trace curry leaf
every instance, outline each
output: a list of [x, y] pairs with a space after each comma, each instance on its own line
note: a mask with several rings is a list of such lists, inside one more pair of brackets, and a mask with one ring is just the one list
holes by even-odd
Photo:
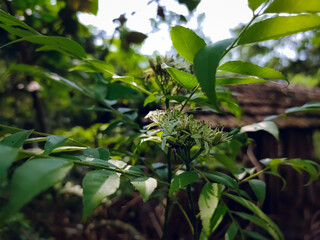
[[238, 231], [238, 227], [237, 226], [233, 221], [230, 226], [228, 228], [225, 235], [225, 240], [234, 240]]
[[194, 68], [195, 74], [202, 89], [202, 90], [206, 95], [215, 108], [220, 111], [220, 108], [217, 101], [216, 90], [216, 71], [223, 56], [227, 48], [234, 40], [232, 39], [227, 39], [218, 42], [214, 44], [206, 46], [199, 50], [196, 55], [194, 59]]
[[34, 130], [24, 130], [12, 134], [8, 136], [0, 141], [0, 144], [16, 148], [20, 148], [23, 144], [28, 138], [32, 132]]
[[189, 73], [172, 68], [166, 68], [166, 69], [171, 76], [172, 77], [182, 86], [189, 90], [191, 90], [195, 87], [197, 86], [198, 82], [197, 83], [197, 78], [193, 75]]
[[15, 169], [10, 185], [10, 197], [9, 204], [5, 208], [4, 213], [1, 217], [9, 217], [16, 213], [27, 203], [34, 197], [43, 191], [52, 186], [63, 179], [72, 167], [73, 166], [72, 162], [56, 158], [40, 158], [36, 159], [30, 160]]
[[255, 83], [259, 83], [270, 82], [264, 79], [258, 78], [251, 77], [253, 78], [217, 78], [216, 80], [216, 84], [217, 86], [222, 85], [235, 85], [246, 84]]
[[213, 233], [215, 231], [222, 221], [227, 211], [227, 209], [226, 205], [222, 202], [223, 203], [220, 203], [216, 209], [212, 218], [211, 219], [210, 229], [210, 233]]
[[109, 76], [113, 76], [114, 74], [114, 70], [113, 66], [109, 64], [104, 61], [89, 59], [69, 70], [71, 71], [80, 70], [88, 72], [99, 72], [107, 74]]
[[218, 70], [221, 70], [244, 75], [253, 76], [261, 78], [280, 79], [286, 79], [286, 78], [282, 73], [271, 68], [258, 66], [258, 65], [250, 63], [251, 62], [233, 61], [229, 61], [225, 63], [218, 67]]
[[0, 180], [1, 180], [6, 171], [11, 165], [17, 156], [18, 154], [18, 149], [16, 148], [12, 148], [8, 146], [2, 145], [0, 143]]
[[94, 170], [87, 173], [83, 180], [82, 184], [83, 188], [83, 217], [84, 221], [101, 202], [105, 198], [111, 195], [116, 192], [120, 185], [120, 178], [117, 173], [105, 170]]
[[244, 44], [264, 41], [272, 39], [276, 39], [293, 34], [306, 31], [313, 29], [320, 28], [320, 17], [316, 14], [306, 14], [308, 15], [288, 16], [289, 17], [281, 16], [271, 18], [258, 22], [254, 24], [245, 31], [238, 41], [238, 45]]
[[93, 93], [89, 92], [88, 90], [84, 88], [79, 86], [73, 82], [55, 73], [48, 71], [47, 70], [37, 66], [34, 66], [22, 64], [15, 64], [17, 65], [10, 66], [9, 70], [12, 71], [16, 71], [23, 72], [28, 75], [45, 79], [50, 81], [54, 81], [77, 90], [86, 95], [93, 97]]
[[200, 217], [202, 222], [203, 228], [207, 235], [209, 235], [211, 231], [211, 219], [219, 203], [220, 198], [222, 190], [222, 186], [220, 184], [214, 183], [206, 183], [202, 189], [202, 190], [199, 197], [198, 203], [200, 211]]
[[256, 123], [242, 127], [240, 130], [240, 132], [254, 132], [259, 131], [261, 130], [266, 131], [273, 135], [278, 141], [279, 137], [279, 130], [277, 126], [274, 122], [268, 121], [264, 121], [262, 122]]
[[174, 176], [173, 180], [170, 186], [169, 192], [169, 196], [172, 196], [173, 193], [186, 186], [198, 180], [198, 175], [196, 172], [192, 171], [188, 172], [185, 172], [178, 175]]
[[216, 172], [209, 173], [205, 173], [206, 177], [207, 177], [211, 180], [229, 187], [235, 189], [233, 190], [239, 191], [239, 189], [238, 185], [235, 180], [231, 177], [221, 172], [215, 171]]
[[44, 154], [47, 155], [51, 153], [54, 149], [59, 147], [61, 146], [67, 141], [68, 137], [56, 135], [52, 135], [47, 137], [46, 142], [44, 148]]
[[26, 36], [19, 39], [13, 41], [1, 47], [1, 48], [6, 46], [12, 44], [23, 41], [26, 41], [37, 44], [44, 45], [44, 48], [40, 48], [39, 50], [56, 50], [71, 56], [82, 59], [86, 57], [86, 55], [85, 51], [82, 47], [81, 45], [70, 39], [64, 37], [56, 36], [31, 35], [30, 36]]
[[242, 218], [251, 222], [266, 230], [272, 237], [273, 235], [273, 239], [281, 239], [279, 235], [278, 237], [278, 233], [276, 229], [274, 229], [272, 225], [271, 225], [266, 221], [256, 216], [242, 212], [235, 212], [235, 214], [236, 214]]
[[91, 158], [95, 158], [105, 160], [109, 160], [110, 156], [110, 153], [108, 149], [104, 148], [100, 147], [102, 148], [88, 148], [84, 150], [83, 151], [83, 152], [85, 156]]
[[274, 239], [279, 240], [285, 239], [284, 238], [282, 233], [276, 224], [264, 213], [255, 205], [251, 202], [241, 197], [233, 195], [228, 193], [224, 193], [224, 195], [237, 202], [246, 208], [254, 213], [268, 226], [268, 230], [267, 231], [272, 235]]
[[[36, 30], [32, 28], [22, 21], [21, 21], [13, 16], [7, 13], [0, 9], [0, 21], [3, 22], [5, 26], [12, 26], [17, 27], [18, 30], [20, 27], [22, 31], [24, 29], [31, 34], [40, 35]], [[26, 36], [25, 34], [24, 36]]]
[[258, 200], [261, 204], [263, 204], [266, 194], [266, 185], [264, 181], [257, 179], [252, 179], [248, 181], [250, 186]]
[[180, 26], [175, 26], [171, 29], [170, 33], [172, 41], [173, 46], [179, 54], [191, 63], [193, 63], [195, 55], [202, 47], [206, 46], [206, 42], [191, 30], [187, 28]]
[[139, 191], [143, 198], [143, 201], [146, 202], [149, 198], [154, 190], [155, 190], [157, 186], [157, 182], [156, 179], [149, 177], [141, 177], [139, 178], [138, 178], [131, 180], [131, 184]]
[[289, 0], [284, 1], [282, 0], [274, 0], [268, 7], [264, 12], [265, 13], [313, 13], [320, 12], [320, 1], [318, 0], [309, 0], [305, 1]]

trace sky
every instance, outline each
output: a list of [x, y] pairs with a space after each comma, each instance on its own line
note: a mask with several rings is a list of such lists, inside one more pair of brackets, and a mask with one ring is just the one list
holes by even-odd
[[[106, 31], [107, 37], [112, 35], [117, 24], [113, 23], [113, 19], [118, 18], [121, 14], [125, 13], [128, 20], [127, 27], [133, 31], [138, 31], [148, 35], [141, 48], [141, 53], [150, 55], [155, 51], [162, 55], [169, 51], [172, 45], [169, 33], [169, 26], [165, 24], [160, 24], [160, 30], [156, 32], [152, 32], [151, 21], [148, 19], [155, 18], [158, 5], [154, 2], [148, 5], [149, 0], [119, 0], [110, 2], [110, 0], [100, 0], [98, 13], [96, 16], [91, 14], [81, 13], [78, 16], [80, 21], [85, 25], [92, 25], [96, 27], [100, 30]], [[236, 27], [241, 23], [248, 23], [252, 17], [252, 13], [247, 4], [247, 0], [201, 0], [201, 1], [188, 24], [185, 26], [193, 30], [197, 29], [198, 25], [197, 16], [203, 16], [204, 18], [201, 25], [203, 29], [203, 34], [213, 42], [230, 37], [231, 35], [229, 30]], [[187, 16], [188, 12], [187, 8], [183, 5], [179, 4], [177, 0], [161, 0], [160, 4], [165, 7], [167, 11], [172, 11]], [[134, 15], [130, 14], [135, 11]]]

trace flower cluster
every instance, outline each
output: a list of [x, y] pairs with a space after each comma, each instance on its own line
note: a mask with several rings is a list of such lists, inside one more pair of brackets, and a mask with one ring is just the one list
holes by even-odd
[[154, 126], [158, 126], [160, 131], [162, 131], [161, 140], [163, 149], [166, 143], [177, 149], [182, 148], [192, 149], [191, 148], [196, 145], [201, 149], [205, 151], [203, 152], [208, 154], [211, 147], [217, 145], [222, 142], [231, 140], [231, 136], [227, 133], [223, 132], [223, 129], [217, 128], [213, 129], [206, 123], [197, 120], [193, 118], [193, 115], [188, 115], [181, 112], [177, 110], [169, 110], [165, 111], [161, 110], [156, 110], [148, 113], [146, 117], [150, 119], [154, 123], [148, 124], [148, 129]]

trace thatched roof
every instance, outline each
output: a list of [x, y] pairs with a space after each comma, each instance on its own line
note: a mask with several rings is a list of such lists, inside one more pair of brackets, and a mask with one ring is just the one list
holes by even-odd
[[[252, 84], [229, 86], [229, 88], [234, 94], [243, 111], [242, 116], [240, 120], [236, 119], [233, 115], [227, 113], [225, 114], [217, 114], [206, 112], [201, 115], [201, 119], [209, 122], [214, 126], [219, 125], [228, 128], [238, 127], [241, 126], [262, 121], [268, 116], [282, 114], [288, 108], [301, 106], [309, 102], [320, 102], [320, 88], [310, 88], [294, 85], [286, 85], [274, 83], [258, 83], [256, 84]], [[316, 113], [291, 114], [287, 119], [282, 117], [275, 120], [279, 128], [295, 127], [302, 128], [320, 128], [320, 114]]]

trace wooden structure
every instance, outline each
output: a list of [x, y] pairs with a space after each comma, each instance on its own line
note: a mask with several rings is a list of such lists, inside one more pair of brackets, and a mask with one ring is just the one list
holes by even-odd
[[[286, 180], [287, 185], [284, 191], [281, 191], [282, 185], [281, 181], [275, 177], [265, 176], [268, 188], [267, 199], [262, 209], [274, 219], [284, 233], [286, 239], [320, 239], [320, 180], [307, 187], [303, 185], [309, 180], [303, 174], [301, 175], [289, 168], [281, 168], [280, 171]], [[306, 88], [301, 86], [285, 85], [275, 83], [257, 84], [230, 86], [230, 88], [243, 111], [241, 120], [236, 119], [233, 115], [229, 114], [220, 115], [211, 113], [201, 114], [200, 118], [211, 123], [214, 126], [219, 125], [229, 129], [263, 121], [268, 116], [281, 114], [288, 108], [301, 106], [308, 102], [320, 102], [320, 88]], [[315, 160], [315, 148], [313, 140], [313, 134], [315, 130], [320, 129], [320, 113], [289, 114], [288, 118], [278, 118], [274, 120], [279, 128], [280, 138], [279, 142], [269, 133], [262, 131], [255, 132], [248, 135], [255, 140], [254, 147], [249, 148], [245, 157], [257, 160], [265, 158], [275, 158], [280, 157], [310, 159]]]

